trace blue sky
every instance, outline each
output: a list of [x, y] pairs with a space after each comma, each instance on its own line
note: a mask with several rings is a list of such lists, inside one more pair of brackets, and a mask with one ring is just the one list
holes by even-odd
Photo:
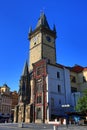
[[86, 55], [87, 57], [87, 0], [0, 0], [0, 86], [1, 86], [5, 83], [10, 87], [12, 91], [14, 90], [18, 90], [19, 88], [19, 82], [26, 59], [28, 59], [29, 51], [28, 31], [30, 26], [34, 29], [36, 25], [41, 12], [44, 11], [45, 14], [47, 18], [49, 24], [52, 29], [54, 24], [56, 25], [57, 35], [56, 43], [57, 63], [59, 63], [68, 66], [73, 66], [74, 64], [78, 64], [85, 67], [87, 66]]

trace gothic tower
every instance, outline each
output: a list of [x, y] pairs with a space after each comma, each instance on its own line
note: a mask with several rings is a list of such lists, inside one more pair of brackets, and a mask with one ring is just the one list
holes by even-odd
[[22, 75], [20, 80], [19, 91], [19, 95], [18, 104], [15, 108], [14, 115], [14, 122], [25, 122], [26, 116], [26, 107], [30, 102], [30, 96], [31, 92], [30, 85], [30, 78], [28, 69], [28, 65], [27, 62], [26, 62], [24, 67]]
[[55, 25], [53, 29], [54, 30], [51, 30], [47, 21], [45, 14], [41, 14], [40, 18], [39, 19], [36, 27], [35, 30], [32, 30], [32, 28], [30, 28], [29, 35], [30, 44], [29, 57], [30, 57], [29, 60], [30, 58], [29, 64], [29, 68], [30, 72], [31, 72], [33, 68], [32, 65], [34, 63], [42, 59], [48, 59], [46, 60], [52, 64], [55, 64], [56, 62], [56, 51], [55, 46], [56, 32]]
[[27, 61], [24, 66], [24, 67], [20, 81], [19, 90], [19, 104], [21, 102], [26, 103], [28, 103], [26, 104], [30, 103], [30, 81], [29, 74]]
[[30, 89], [31, 91], [30, 86], [30, 77], [29, 79], [30, 75], [29, 77], [28, 65], [27, 62], [26, 62], [24, 67], [22, 75], [20, 80], [19, 91], [19, 97], [18, 106], [16, 108], [15, 116], [16, 114], [15, 118], [16, 116], [15, 121], [16, 122], [25, 122], [26, 116], [25, 109], [26, 111], [26, 105], [30, 103], [30, 96], [31, 92]]

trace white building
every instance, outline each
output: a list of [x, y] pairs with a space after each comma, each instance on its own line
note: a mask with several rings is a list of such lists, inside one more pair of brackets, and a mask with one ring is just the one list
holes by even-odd
[[55, 65], [57, 66], [49, 65], [48, 66], [47, 70], [48, 68], [47, 82], [48, 90], [48, 94], [49, 110], [49, 117], [51, 117], [53, 115], [64, 115], [64, 114], [63, 110], [62, 105], [67, 105], [67, 104], [71, 105], [72, 104], [71, 101], [71, 93], [70, 78], [70, 73], [68, 69], [61, 65]]

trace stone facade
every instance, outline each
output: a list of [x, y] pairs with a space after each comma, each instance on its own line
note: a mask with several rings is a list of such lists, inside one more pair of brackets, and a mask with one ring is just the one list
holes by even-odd
[[24, 121], [28, 122], [29, 121], [30, 123], [30, 118], [27, 119], [27, 114], [30, 115], [30, 112], [31, 104], [29, 108], [28, 105], [30, 102], [31, 91], [30, 84], [30, 76], [28, 70], [28, 66], [27, 61], [24, 66], [23, 72], [20, 80], [19, 90], [18, 95], [19, 95], [18, 99], [18, 103], [15, 108], [14, 113], [14, 122], [26, 122]]
[[[30, 123], [28, 122], [42, 123], [46, 123], [56, 117], [60, 116], [64, 116], [66, 112], [70, 112], [73, 111], [76, 104], [75, 105], [74, 100], [75, 102], [74, 93], [77, 95], [80, 95], [75, 92], [80, 91], [80, 93], [83, 89], [84, 88], [82, 87], [87, 88], [87, 78], [85, 78], [87, 75], [87, 68], [80, 67], [79, 69], [75, 69], [75, 67], [67, 67], [63, 65], [59, 64], [56, 63], [56, 51], [55, 44], [56, 36], [56, 32], [55, 25], [52, 31], [48, 24], [45, 14], [42, 14], [39, 19], [36, 27], [33, 31], [30, 27], [29, 37], [28, 37], [30, 41], [29, 60], [29, 66], [27, 62], [26, 61], [20, 81], [19, 88], [19, 94], [18, 103], [16, 107], [15, 106], [14, 117], [14, 122], [25, 122]], [[66, 109], [62, 108], [62, 105], [66, 105], [70, 107]], [[84, 80], [84, 84], [80, 81], [83, 79]]]
[[34, 64], [33, 65], [33, 74], [34, 88], [34, 95], [33, 93], [34, 97], [34, 111], [37, 111], [35, 112], [34, 113], [34, 122], [39, 123], [37, 122], [41, 123], [46, 122], [47, 118], [46, 116], [47, 110], [47, 106], [48, 106], [47, 102], [47, 98], [46, 98], [47, 96], [47, 94], [46, 91], [47, 93], [46, 78], [47, 73], [46, 68], [46, 60], [42, 60]]
[[30, 31], [29, 35], [30, 45], [29, 60], [30, 58], [29, 63], [29, 69], [31, 72], [33, 68], [32, 64], [44, 58], [48, 59], [51, 62], [49, 63], [55, 64], [56, 62], [56, 54], [55, 45], [56, 33], [55, 29], [51, 30], [49, 27], [46, 17], [44, 14], [42, 14], [38, 22], [38, 27], [36, 27], [34, 31]]

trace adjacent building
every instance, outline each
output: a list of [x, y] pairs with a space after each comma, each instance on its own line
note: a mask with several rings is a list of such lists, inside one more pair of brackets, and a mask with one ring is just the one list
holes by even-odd
[[16, 104], [17, 106], [18, 102], [18, 93], [16, 92], [11, 92], [9, 86], [8, 88], [7, 84], [4, 84], [4, 85], [0, 87], [0, 122], [8, 121], [10, 119], [14, 120], [13, 119], [13, 110], [15, 107]]
[[70, 78], [71, 88], [72, 98], [72, 102], [73, 106], [76, 106], [78, 99], [78, 98], [82, 96], [84, 90], [87, 89], [87, 67], [83, 67], [79, 65], [76, 65], [72, 67], [69, 67], [70, 73]]
[[10, 94], [12, 102], [11, 105], [11, 119], [13, 123], [14, 117], [14, 111], [15, 107], [18, 103], [18, 92], [17, 91], [13, 91], [13, 93], [11, 90]]
[[10, 88], [6, 85], [8, 84], [4, 84], [1, 88], [0, 86], [0, 114], [1, 118], [2, 118], [6, 119], [11, 117], [11, 108], [12, 100], [10, 94]]

